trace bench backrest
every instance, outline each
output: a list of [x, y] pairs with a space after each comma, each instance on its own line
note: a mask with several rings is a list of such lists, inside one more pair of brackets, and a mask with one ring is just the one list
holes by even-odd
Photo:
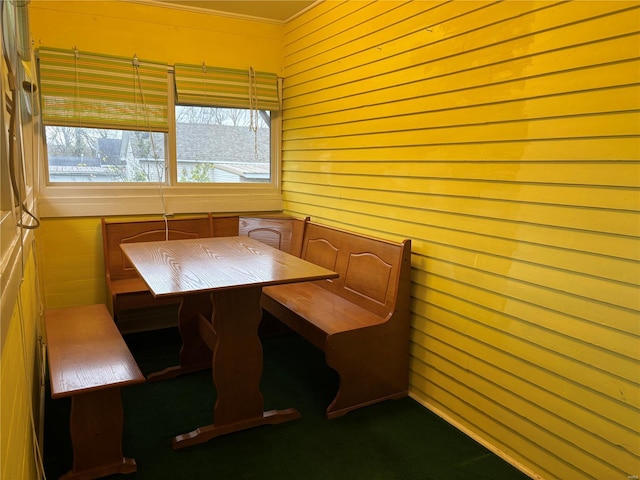
[[305, 223], [309, 219], [303, 220], [292, 217], [280, 216], [282, 217], [240, 217], [239, 224], [239, 234], [247, 236], [273, 247], [296, 256], [300, 256], [302, 245], [302, 241]]
[[301, 257], [338, 273], [340, 278], [315, 282], [320, 286], [382, 317], [387, 317], [399, 308], [408, 309], [410, 282], [410, 265], [411, 244], [410, 240], [405, 240], [400, 244], [320, 225], [308, 221], [305, 226]]
[[211, 225], [211, 237], [235, 236], [239, 235], [239, 216], [216, 216], [209, 214]]
[[102, 229], [106, 277], [112, 280], [117, 280], [137, 277], [138, 275], [134, 267], [126, 258], [119, 246], [122, 243], [155, 241], [211, 237], [213, 235], [211, 217], [190, 218], [168, 219], [166, 223], [163, 219], [155, 220], [109, 222], [102, 218]]

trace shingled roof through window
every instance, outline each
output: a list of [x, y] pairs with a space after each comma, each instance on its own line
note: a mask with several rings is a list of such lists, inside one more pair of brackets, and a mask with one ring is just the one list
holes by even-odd
[[[239, 162], [256, 161], [255, 154], [255, 140], [254, 133], [246, 126], [217, 125], [201, 124], [190, 124], [178, 123], [177, 128], [177, 153], [178, 161], [214, 160], [218, 162]], [[268, 129], [259, 129], [257, 141], [258, 151], [258, 161], [268, 162], [270, 157], [270, 137]]]

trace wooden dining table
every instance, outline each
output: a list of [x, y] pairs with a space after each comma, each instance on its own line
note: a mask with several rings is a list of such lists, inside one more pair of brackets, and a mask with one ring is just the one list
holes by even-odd
[[203, 443], [215, 437], [237, 431], [262, 425], [277, 424], [300, 418], [300, 413], [294, 408], [265, 411], [260, 386], [263, 364], [262, 346], [258, 331], [262, 315], [261, 302], [262, 286], [336, 278], [337, 273], [281, 251], [248, 237], [234, 236], [120, 244], [122, 251], [156, 297], [181, 296], [182, 300], [179, 312], [179, 329], [182, 340], [179, 364], [148, 376], [147, 382], [167, 379], [206, 368], [212, 368], [213, 381], [217, 392], [213, 415], [214, 423], [177, 436], [172, 441], [173, 448], [177, 449]]

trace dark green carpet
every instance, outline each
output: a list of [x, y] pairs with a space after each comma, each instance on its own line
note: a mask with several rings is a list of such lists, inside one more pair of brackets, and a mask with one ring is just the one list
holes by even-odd
[[[337, 387], [335, 374], [325, 365], [322, 353], [295, 335], [287, 334], [263, 340], [265, 363], [262, 381], [265, 409], [297, 408], [301, 413], [302, 419], [278, 425], [261, 427], [216, 438], [207, 443], [177, 451], [171, 450], [171, 440], [174, 436], [211, 423], [215, 394], [210, 371], [199, 372], [168, 381], [123, 388], [125, 427], [123, 445], [125, 455], [136, 459], [138, 470], [135, 474], [114, 476], [110, 478], [157, 480], [167, 479], [318, 480], [523, 480], [527, 477], [409, 398], [386, 402], [358, 410], [331, 421], [326, 420], [324, 412]], [[47, 479], [56, 479], [71, 468], [72, 457], [68, 429], [70, 401], [66, 399], [52, 401], [47, 393], [44, 455]], [[127, 341], [144, 374], [176, 364], [181, 343], [176, 329], [128, 335]]]

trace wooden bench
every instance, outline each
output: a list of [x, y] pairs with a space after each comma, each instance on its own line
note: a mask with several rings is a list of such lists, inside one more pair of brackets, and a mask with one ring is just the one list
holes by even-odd
[[340, 384], [336, 395], [326, 411], [328, 419], [340, 416], [352, 410], [388, 399], [396, 399], [408, 395], [409, 351], [410, 255], [411, 245], [410, 240], [394, 243], [308, 222], [306, 222], [300, 257], [341, 274], [338, 279], [263, 287], [262, 305], [264, 310], [278, 319], [324, 352], [328, 366], [337, 371]]
[[[205, 217], [189, 218], [176, 218], [151, 220], [129, 221], [112, 221], [102, 218], [102, 230], [105, 274], [110, 306], [114, 319], [123, 333], [160, 328], [177, 325], [177, 309], [181, 301], [181, 297], [154, 298], [143, 281], [123, 254], [119, 246], [121, 243], [154, 241], [238, 235], [238, 216], [222, 217], [215, 217], [210, 214]], [[167, 305], [173, 308], [167, 311]]]
[[122, 451], [123, 411], [120, 390], [123, 386], [142, 383], [145, 379], [104, 304], [46, 310], [45, 316], [51, 395], [54, 399], [71, 396], [70, 432], [73, 450], [73, 468], [62, 479], [92, 479], [118, 473], [131, 473], [137, 471], [134, 459], [125, 458]]

